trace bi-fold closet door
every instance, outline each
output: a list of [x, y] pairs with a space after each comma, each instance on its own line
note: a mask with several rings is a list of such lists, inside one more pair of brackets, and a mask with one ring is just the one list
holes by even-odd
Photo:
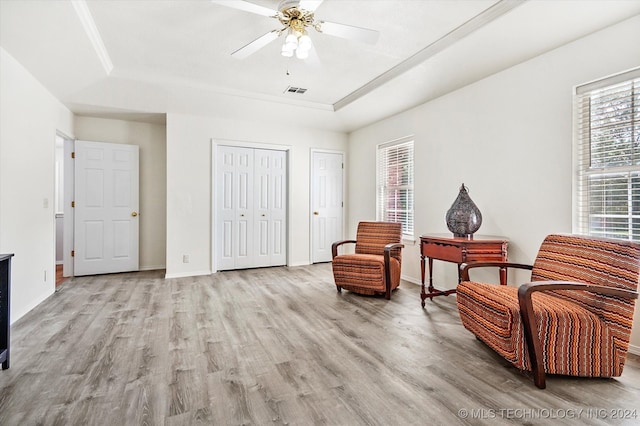
[[217, 149], [217, 168], [215, 185], [217, 196], [216, 234], [217, 248], [217, 270], [225, 270], [286, 265], [287, 202], [287, 164], [285, 151], [226, 146], [219, 145]]

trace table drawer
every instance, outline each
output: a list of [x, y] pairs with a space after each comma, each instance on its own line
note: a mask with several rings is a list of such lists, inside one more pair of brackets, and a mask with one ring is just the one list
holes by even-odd
[[461, 250], [459, 246], [445, 244], [433, 243], [427, 243], [422, 245], [422, 255], [432, 258], [456, 263], [463, 263], [463, 255]]

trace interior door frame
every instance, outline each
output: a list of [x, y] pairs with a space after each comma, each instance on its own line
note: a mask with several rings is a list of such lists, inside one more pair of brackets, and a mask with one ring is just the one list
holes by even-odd
[[226, 146], [242, 148], [262, 149], [282, 151], [286, 151], [286, 185], [287, 189], [286, 212], [287, 221], [286, 228], [286, 239], [287, 243], [286, 254], [286, 265], [290, 267], [290, 254], [292, 239], [290, 214], [291, 208], [291, 191], [292, 179], [290, 179], [291, 163], [291, 146], [263, 143], [259, 142], [211, 138], [211, 174], [210, 178], [211, 186], [211, 213], [210, 244], [211, 258], [210, 262], [212, 274], [218, 272], [218, 256], [216, 240], [217, 220], [217, 195], [216, 187], [217, 165], [217, 150], [218, 146]]
[[346, 152], [340, 150], [336, 150], [312, 148], [310, 151], [309, 162], [309, 234], [309, 263], [313, 265], [313, 249], [314, 245], [313, 234], [313, 177], [312, 173], [314, 172], [313, 165], [314, 156], [316, 153], [341, 154], [343, 159], [342, 188], [343, 205], [342, 216], [342, 232], [341, 239], [344, 239], [345, 229], [346, 229], [347, 205], [344, 201], [347, 197], [346, 188], [346, 181], [345, 177], [347, 172], [347, 156]]
[[74, 209], [71, 207], [75, 192], [75, 163], [72, 157], [75, 150], [75, 139], [65, 137], [63, 152], [65, 157], [63, 162], [64, 172], [63, 185], [64, 189], [63, 200], [65, 206], [63, 224], [63, 277], [70, 277], [74, 276], [74, 259], [72, 255], [75, 244], [75, 216]]
[[74, 182], [75, 164], [70, 154], [75, 150], [75, 139], [57, 130], [56, 134], [64, 140], [63, 145], [63, 180], [58, 184], [62, 185], [63, 193], [64, 214], [63, 223], [63, 277], [70, 277], [74, 276], [72, 251], [74, 248], [74, 212], [71, 203], [74, 198]]

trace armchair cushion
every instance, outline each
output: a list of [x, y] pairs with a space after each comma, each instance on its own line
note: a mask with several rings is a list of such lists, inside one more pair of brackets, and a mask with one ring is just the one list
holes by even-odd
[[[340, 284], [342, 288], [362, 294], [371, 295], [382, 293], [386, 291], [384, 256], [380, 255], [362, 254], [344, 254], [336, 257], [333, 261], [333, 270], [335, 282]], [[391, 290], [397, 288], [399, 284], [401, 266], [399, 261], [395, 258], [391, 257], [390, 261], [391, 281]]]
[[[621, 362], [613, 362], [617, 352], [615, 342], [608, 329], [597, 315], [575, 303], [549, 294], [539, 292], [532, 295], [538, 336], [546, 354], [543, 359], [545, 372], [552, 374], [607, 377], [618, 376], [621, 372]], [[532, 371], [518, 299], [516, 287], [504, 286], [482, 283], [462, 282], [457, 289], [458, 304], [462, 321], [465, 327], [517, 368]]]

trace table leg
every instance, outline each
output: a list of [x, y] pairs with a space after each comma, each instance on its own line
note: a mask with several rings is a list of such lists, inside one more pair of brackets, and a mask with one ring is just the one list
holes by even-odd
[[425, 256], [421, 254], [421, 305], [423, 309], [425, 306], [425, 300], [426, 296], [425, 287]]
[[501, 268], [499, 269], [500, 279], [500, 284], [503, 285], [507, 285], [507, 268]]
[[430, 293], [432, 293], [434, 289], [433, 285], [432, 274], [433, 264], [433, 260], [430, 256], [428, 259], [429, 273], [429, 284], [428, 289]]
[[[428, 293], [425, 293], [424, 285], [424, 274], [422, 279], [422, 287], [421, 292], [422, 306], [424, 309], [425, 303], [425, 299], [428, 298], [433, 301], [433, 297], [440, 296], [444, 296], [455, 293], [457, 289], [441, 290], [436, 289], [433, 285], [433, 279], [432, 275], [433, 267], [433, 258], [429, 257], [428, 258], [429, 281], [428, 288]], [[424, 259], [422, 257], [423, 275], [424, 273]], [[460, 280], [460, 274], [459, 277]]]

